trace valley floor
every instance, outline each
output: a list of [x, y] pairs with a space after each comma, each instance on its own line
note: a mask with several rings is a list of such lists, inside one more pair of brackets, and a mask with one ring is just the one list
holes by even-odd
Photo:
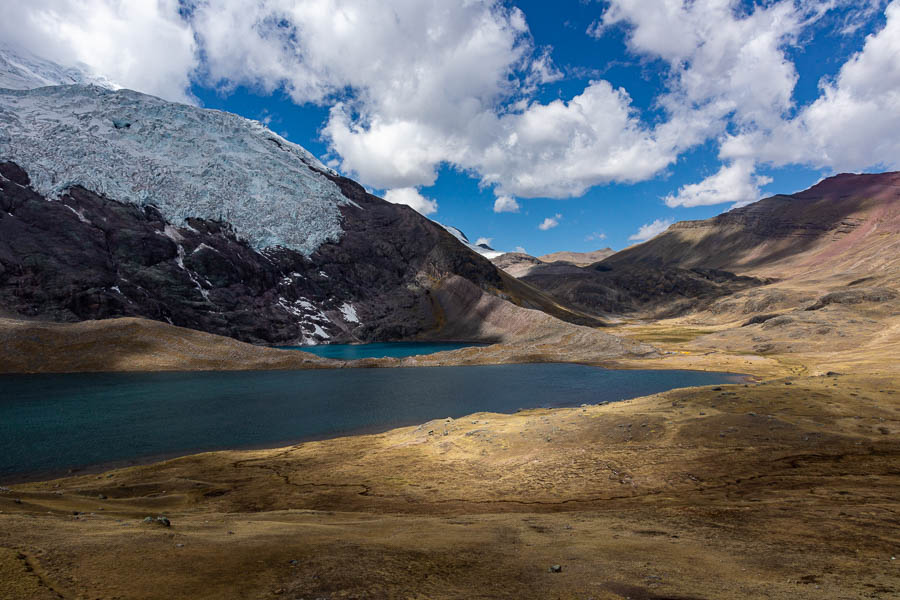
[[[750, 383], [678, 390], [609, 405], [521, 412], [514, 415], [480, 414], [372, 435], [313, 442], [278, 449], [199, 454], [152, 465], [12, 487], [0, 493], [0, 598], [593, 598], [598, 599], [841, 598], [893, 598], [900, 594], [900, 381], [896, 369], [897, 345], [891, 317], [884, 317], [880, 334], [829, 353], [796, 336], [794, 352], [759, 353], [740, 345], [761, 334], [760, 327], [702, 327], [682, 321], [626, 325], [615, 331], [656, 345], [663, 353], [645, 358], [622, 358], [611, 365], [740, 371], [757, 377]], [[171, 520], [171, 527], [142, 521], [160, 514]], [[721, 350], [707, 348], [711, 336]], [[778, 335], [793, 336], [788, 325]]]

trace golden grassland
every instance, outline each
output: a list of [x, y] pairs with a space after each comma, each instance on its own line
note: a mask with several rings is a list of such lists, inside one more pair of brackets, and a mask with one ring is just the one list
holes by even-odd
[[[747, 373], [755, 378], [745, 383], [678, 390], [617, 403], [503, 415], [483, 413], [378, 434], [311, 442], [279, 449], [206, 453], [154, 464], [13, 487], [0, 498], [0, 598], [703, 598], [893, 598], [900, 590], [900, 445], [900, 337], [896, 303], [829, 308], [814, 317], [832, 324], [831, 330], [798, 319], [773, 327], [718, 323], [710, 315], [655, 323], [624, 323], [612, 332], [653, 343], [660, 351], [584, 361], [619, 367], [704, 369]], [[478, 350], [468, 349], [402, 364], [453, 364], [478, 362]], [[143, 523], [144, 516], [167, 515], [172, 527]]]

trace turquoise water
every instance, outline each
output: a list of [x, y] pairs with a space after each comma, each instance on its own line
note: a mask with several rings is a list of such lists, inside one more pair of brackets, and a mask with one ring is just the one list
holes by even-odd
[[284, 346], [279, 348], [284, 349], [302, 350], [322, 357], [343, 360], [353, 360], [365, 358], [378, 358], [387, 357], [400, 358], [417, 355], [422, 355], [480, 345], [471, 343], [437, 342], [390, 342], [386, 343], [352, 344], [337, 344], [314, 346]]
[[136, 461], [217, 449], [284, 445], [296, 441], [421, 423], [435, 418], [456, 417], [483, 411], [510, 413], [520, 408], [573, 406], [609, 402], [680, 387], [719, 384], [740, 381], [740, 376], [722, 373], [650, 370], [611, 370], [571, 364], [512, 365], [384, 369], [351, 369], [288, 371], [76, 374], [0, 376], [0, 484], [61, 473], [71, 469]]

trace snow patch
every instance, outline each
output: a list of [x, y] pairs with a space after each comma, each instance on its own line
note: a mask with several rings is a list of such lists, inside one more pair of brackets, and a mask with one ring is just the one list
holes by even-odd
[[192, 255], [204, 249], [212, 251], [217, 253], [221, 253], [218, 250], [205, 244], [206, 243], [202, 243], [198, 246], [192, 251]]
[[360, 323], [358, 316], [354, 307], [349, 303], [345, 303], [340, 307], [340, 311], [345, 321], [355, 323]]
[[324, 340], [331, 339], [329, 335], [322, 326], [332, 323], [323, 311], [304, 298], [299, 298], [291, 302], [283, 297], [279, 297], [277, 303], [286, 312], [291, 315], [297, 317], [302, 333], [302, 345], [316, 345], [318, 341], [315, 336]]
[[458, 241], [471, 250], [483, 256], [488, 259], [493, 259], [506, 253], [504, 252], [489, 250], [471, 243], [462, 231], [452, 226], [445, 225], [436, 221], [432, 221], [442, 227], [454, 236]]
[[209, 294], [207, 290], [205, 290], [194, 274], [190, 270], [186, 268], [183, 261], [185, 254], [184, 248], [179, 243], [177, 246], [177, 252], [176, 263], [188, 276], [200, 292], [205, 301], [209, 302]]
[[313, 329], [312, 334], [323, 338], [324, 339], [329, 339], [330, 335], [326, 332], [317, 324], [313, 324]]
[[92, 225], [92, 222], [84, 216], [84, 209], [80, 210], [80, 211], [66, 204], [62, 204], [65, 206], [75, 214], [81, 222]]
[[166, 224], [164, 230], [161, 232], [157, 231], [158, 234], [166, 236], [177, 244], [185, 240], [184, 238], [176, 228], [170, 224]]

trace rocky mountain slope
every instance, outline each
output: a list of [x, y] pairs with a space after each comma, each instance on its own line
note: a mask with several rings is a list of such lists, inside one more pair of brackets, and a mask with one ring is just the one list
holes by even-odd
[[518, 252], [498, 253], [493, 256], [485, 255], [498, 267], [514, 277], [520, 278], [528, 274], [536, 267], [542, 267], [548, 264], [559, 263], [559, 267], [570, 265], [581, 267], [591, 265], [615, 253], [609, 248], [585, 253], [562, 251], [536, 257], [523, 253]]
[[[701, 268], [689, 269], [641, 262], [627, 265], [611, 265], [602, 261], [586, 265], [564, 260], [550, 262], [522, 253], [507, 253], [491, 261], [510, 275], [544, 291], [564, 304], [594, 315], [631, 315], [661, 317], [672, 316], [708, 305], [715, 300], [763, 284], [764, 280], [758, 278], [737, 276], [727, 271]], [[556, 253], [557, 256], [566, 255], [577, 261], [591, 255], [611, 255], [612, 251], [583, 254], [576, 253]]]
[[845, 272], [870, 275], [891, 270], [900, 262], [900, 171], [877, 174], [842, 174], [825, 179], [807, 190], [795, 194], [773, 196], [703, 221], [687, 221], [674, 224], [667, 231], [644, 243], [628, 248], [605, 260], [606, 265], [625, 265], [641, 263], [689, 268], [698, 267], [722, 269], [737, 273], [779, 277]]
[[462, 276], [484, 293], [498, 294], [523, 306], [541, 309], [572, 321], [595, 325], [597, 321], [572, 311], [542, 293], [497, 271], [487, 260], [460, 245], [447, 231], [406, 207], [390, 204], [370, 195], [352, 181], [331, 176], [348, 201], [340, 207], [341, 240], [324, 242], [308, 256], [281, 245], [256, 250], [229, 222], [189, 217], [179, 226], [167, 221], [157, 206], [117, 202], [79, 186], [70, 187], [55, 201], [31, 188], [28, 174], [13, 162], [0, 164], [0, 305], [8, 315], [65, 322], [123, 316], [141, 316], [252, 342], [281, 343], [317, 343], [341, 340], [399, 339], [420, 336], [441, 337], [447, 324], [443, 314], [454, 309], [439, 304], [431, 292], [450, 276]]
[[590, 252], [577, 252], [561, 251], [543, 255], [537, 258], [545, 263], [560, 262], [566, 262], [574, 264], [577, 266], [586, 266], [602, 260], [615, 253], [611, 248], [607, 247], [602, 249]]
[[[172, 103], [128, 90], [114, 90], [94, 85], [71, 84], [31, 89], [0, 89], [0, 315], [67, 322], [125, 316], [144, 317], [257, 343], [311, 344], [332, 341], [444, 338], [450, 335], [445, 316], [458, 310], [440, 303], [433, 292], [451, 277], [462, 277], [484, 293], [579, 324], [600, 325], [598, 321], [499, 271], [486, 259], [461, 244], [451, 233], [405, 206], [387, 203], [324, 166], [304, 149], [271, 132], [261, 124], [231, 114]], [[44, 65], [37, 75], [17, 58], [6, 56], [0, 67], [17, 68], [19, 88], [51, 82], [52, 69]]]
[[752, 315], [770, 309], [814, 301], [816, 295], [768, 285], [780, 280], [817, 282], [811, 288], [824, 292], [823, 279], [835, 279], [835, 285], [861, 285], [863, 297], [885, 295], [878, 289], [868, 289], [873, 285], [895, 285], [900, 279], [900, 173], [854, 175], [844, 174], [829, 178], [800, 193], [771, 197], [702, 221], [679, 222], [651, 240], [617, 252], [593, 264], [582, 266], [564, 262], [548, 263], [528, 256], [505, 256], [495, 260], [498, 265], [567, 304], [592, 314], [628, 314], [647, 317], [668, 317], [709, 309], [720, 313]]

